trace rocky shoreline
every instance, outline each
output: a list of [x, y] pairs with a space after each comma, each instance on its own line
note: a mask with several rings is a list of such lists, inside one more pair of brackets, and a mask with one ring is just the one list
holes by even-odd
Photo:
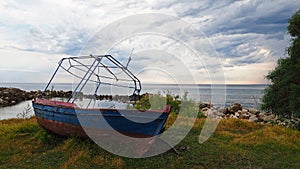
[[[0, 107], [4, 107], [11, 106], [15, 105], [23, 101], [30, 100], [34, 99], [33, 98], [41, 96], [43, 92], [41, 90], [35, 91], [29, 91], [29, 92], [16, 88], [12, 88], [0, 87]], [[77, 93], [77, 96], [81, 97], [90, 98], [94, 98], [98, 100], [114, 100], [120, 102], [126, 102], [129, 100], [129, 96], [123, 96], [115, 95], [117, 96], [107, 95], [95, 95], [97, 96], [91, 95], [84, 95], [81, 93]], [[53, 98], [57, 97], [62, 98], [68, 98], [72, 95], [72, 91], [61, 91], [63, 90], [57, 91], [52, 91], [48, 90], [44, 93], [44, 97]]]
[[[300, 129], [300, 118], [290, 118], [280, 117], [270, 112], [262, 112], [257, 109], [253, 108], [243, 108], [240, 103], [235, 103], [230, 106], [226, 108], [215, 107], [209, 103], [201, 103], [200, 108], [205, 116], [208, 117], [226, 119], [230, 118], [239, 119], [260, 123], [274, 124], [291, 128], [295, 128]], [[39, 91], [29, 91], [29, 92], [16, 88], [10, 88], [0, 87], [0, 107], [4, 107], [11, 106], [15, 105], [23, 101], [30, 100], [41, 95], [42, 95], [42, 91], [38, 90]], [[94, 98], [98, 100], [112, 100], [125, 103], [129, 101], [129, 96], [122, 96], [114, 95], [116, 96], [108, 95], [96, 95], [98, 96], [90, 95], [83, 95], [82, 93], [78, 93], [80, 97], [90, 98]], [[45, 97], [56, 97], [67, 98], [72, 95], [72, 91], [53, 91], [47, 90], [44, 94]]]
[[271, 112], [261, 112], [260, 110], [253, 108], [243, 108], [241, 104], [239, 103], [235, 103], [230, 106], [226, 108], [215, 107], [213, 106], [209, 103], [203, 103], [199, 106], [205, 116], [207, 117], [223, 119], [227, 119], [231, 118], [245, 120], [252, 122], [255, 122], [263, 124], [269, 124], [283, 126], [290, 128], [300, 129], [300, 118], [294, 118], [280, 117]]
[[0, 107], [12, 106], [17, 104], [23, 101], [29, 100], [34, 98], [35, 97], [37, 92], [27, 92], [17, 88], [9, 88], [1, 87], [0, 90]]
[[[41, 95], [42, 95], [42, 91], [38, 90], [39, 91], [29, 91], [29, 92], [16, 88], [12, 88], [0, 87], [0, 107], [4, 107], [11, 106], [15, 105], [23, 101], [30, 100]], [[72, 92], [70, 91], [66, 92], [62, 91], [48, 91], [44, 94], [47, 96], [60, 97], [68, 97], [70, 96]]]

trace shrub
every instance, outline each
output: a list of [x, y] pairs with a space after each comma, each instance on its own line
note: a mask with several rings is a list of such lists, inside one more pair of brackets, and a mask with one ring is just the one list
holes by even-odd
[[291, 46], [287, 48], [288, 58], [282, 58], [277, 61], [277, 67], [265, 77], [272, 83], [264, 90], [264, 95], [262, 101], [263, 102], [262, 107], [263, 110], [271, 111], [278, 115], [282, 116], [291, 117], [300, 117], [299, 104], [300, 106], [300, 45], [300, 41], [299, 37], [300, 31], [300, 10], [298, 10], [291, 18], [289, 21], [288, 31], [292, 37], [291, 42]]

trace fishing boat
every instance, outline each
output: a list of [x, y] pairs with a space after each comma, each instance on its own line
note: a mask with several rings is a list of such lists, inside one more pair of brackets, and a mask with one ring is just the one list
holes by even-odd
[[[40, 126], [56, 134], [64, 136], [70, 136], [89, 137], [94, 134], [101, 135], [107, 135], [116, 132], [126, 136], [137, 138], [147, 138], [159, 135], [163, 130], [165, 124], [171, 110], [170, 105], [161, 110], [138, 110], [134, 108], [134, 104], [138, 101], [142, 87], [140, 80], [127, 68], [131, 59], [129, 56], [127, 64], [123, 64], [111, 55], [88, 55], [83, 56], [63, 58], [58, 62], [58, 66], [45, 88], [44, 92], [49, 91], [49, 87], [59, 71], [63, 71], [73, 77], [74, 88], [70, 97], [64, 101], [54, 100], [50, 98], [46, 98], [44, 94], [36, 98], [32, 102], [36, 119]], [[133, 92], [128, 98], [128, 104], [132, 104], [131, 108], [127, 109], [95, 107], [96, 98], [100, 91], [101, 87], [104, 86], [115, 86], [121, 88], [125, 88]], [[84, 106], [75, 103], [84, 97], [84, 89], [88, 83], [94, 83], [93, 94], [95, 98], [91, 98]], [[95, 131], [94, 133], [89, 131]]]

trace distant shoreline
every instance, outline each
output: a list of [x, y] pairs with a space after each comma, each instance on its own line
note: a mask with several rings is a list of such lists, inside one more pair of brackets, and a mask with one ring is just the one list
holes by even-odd
[[[211, 100], [215, 100], [219, 101], [213, 105], [220, 106], [224, 105], [229, 106], [234, 103], [240, 103], [246, 107], [257, 107], [256, 102], [260, 103], [261, 99], [263, 95], [263, 90], [268, 86], [264, 84], [260, 84], [226, 85], [227, 86], [219, 85], [212, 85], [200, 84], [196, 85], [188, 84], [170, 84], [172, 85], [164, 84], [144, 84], [141, 89], [141, 93], [154, 93], [169, 94], [174, 96], [178, 95], [180, 97], [184, 96], [184, 92], [188, 92], [188, 98], [193, 99], [197, 102], [215, 102]], [[45, 90], [46, 83], [0, 83], [0, 87], [12, 87], [21, 89], [28, 92], [40, 90], [43, 91]], [[103, 95], [131, 95], [132, 91], [110, 86], [102, 85], [100, 89], [98, 94]], [[47, 88], [50, 90], [55, 90], [59, 91], [61, 90], [66, 91], [73, 90], [76, 86], [71, 83], [54, 83]], [[84, 93], [89, 94], [93, 94], [95, 89], [94, 88], [95, 86], [91, 84], [87, 84], [83, 90]], [[217, 100], [223, 98], [223, 101]]]

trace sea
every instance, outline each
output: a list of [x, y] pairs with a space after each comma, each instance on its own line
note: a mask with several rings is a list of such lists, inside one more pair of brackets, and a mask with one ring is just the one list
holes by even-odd
[[[151, 93], [155, 94], [159, 93], [162, 95], [170, 94], [174, 96], [179, 96], [180, 99], [187, 93], [187, 98], [193, 100], [197, 102], [207, 102], [211, 103], [215, 106], [223, 107], [227, 107], [234, 103], [240, 103], [245, 108], [259, 108], [261, 104], [261, 100], [263, 95], [263, 90], [269, 85], [265, 84], [219, 84], [215, 85], [207, 84], [143, 84], [142, 87], [141, 93]], [[18, 113], [21, 113], [28, 110], [31, 105], [31, 101], [25, 101], [16, 105], [8, 107], [0, 108], [0, 119], [16, 118]], [[39, 90], [44, 90], [47, 84], [45, 83], [0, 83], [0, 87], [12, 87], [19, 88], [26, 91]], [[132, 91], [131, 90], [118, 87], [108, 86], [103, 86], [99, 88], [99, 93], [105, 95], [130, 95]], [[48, 87], [49, 90], [62, 90], [67, 91], [72, 90], [77, 87], [70, 83], [55, 83]], [[86, 94], [92, 94], [94, 86], [88, 84], [83, 92]], [[28, 114], [29, 116], [34, 114], [32, 108]]]

